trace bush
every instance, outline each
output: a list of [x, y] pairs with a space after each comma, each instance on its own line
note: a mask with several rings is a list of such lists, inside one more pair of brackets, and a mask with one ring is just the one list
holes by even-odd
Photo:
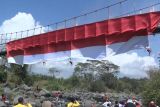
[[32, 86], [34, 82], [33, 77], [29, 75], [25, 77], [27, 78], [24, 79], [24, 83], [29, 86]]
[[6, 82], [7, 78], [7, 76], [6, 67], [4, 65], [0, 65], [0, 81], [1, 83]]
[[6, 83], [7, 77], [7, 72], [1, 71], [0, 72], [0, 82], [4, 83], [5, 81]]
[[61, 81], [57, 79], [53, 79], [55, 80], [48, 80], [47, 84], [44, 86], [49, 90], [64, 90], [64, 87]]
[[95, 82], [91, 82], [89, 89], [90, 91], [95, 92], [105, 92], [106, 90], [106, 89], [105, 85], [103, 81], [93, 81]]

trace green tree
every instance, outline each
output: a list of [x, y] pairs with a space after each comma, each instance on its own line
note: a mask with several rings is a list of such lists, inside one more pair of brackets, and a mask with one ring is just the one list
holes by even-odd
[[7, 81], [7, 73], [8, 69], [6, 65], [7, 64], [7, 60], [5, 56], [1, 56], [0, 59], [0, 82], [4, 82], [3, 83]]
[[30, 80], [26, 81], [25, 80], [29, 75], [27, 70], [28, 66], [29, 65], [22, 65], [24, 66], [15, 64], [10, 64], [11, 68], [10, 66], [10, 70], [14, 75], [12, 77], [14, 81], [15, 79], [16, 84], [20, 84], [24, 82], [28, 82]]
[[[105, 73], [114, 73], [118, 71], [119, 71], [119, 66], [115, 65], [112, 63], [108, 61], [104, 60], [100, 61], [96, 60], [88, 60], [84, 63], [78, 63], [75, 67], [74, 71], [74, 75], [75, 75], [82, 78], [86, 78], [86, 76], [88, 79], [88, 74], [90, 74], [94, 77], [91, 79], [95, 80], [99, 79], [99, 77]], [[87, 76], [85, 75], [87, 74]]]
[[4, 82], [2, 83], [6, 82], [7, 78], [7, 74], [6, 67], [5, 65], [0, 65], [0, 82]]
[[92, 81], [90, 84], [89, 91], [96, 92], [105, 92], [106, 90], [105, 83], [102, 81], [98, 80], [96, 81]]
[[117, 78], [115, 74], [117, 74], [119, 70], [119, 66], [115, 65], [112, 63], [108, 61], [104, 60], [100, 61], [96, 60], [88, 60], [84, 63], [78, 63], [75, 67], [73, 75], [74, 76], [78, 77], [79, 80], [81, 84], [80, 84], [82, 88], [86, 88], [91, 91], [97, 91], [102, 92], [100, 91], [105, 91], [106, 87], [113, 89], [114, 88], [117, 86], [116, 81], [117, 83]]
[[151, 100], [155, 101], [157, 105], [160, 105], [160, 99], [159, 101], [160, 97], [160, 69], [150, 69], [148, 73], [149, 78], [145, 85], [143, 90], [144, 90], [142, 95], [144, 100], [144, 104], [147, 105]]
[[118, 84], [118, 80], [116, 76], [112, 73], [104, 73], [100, 75], [100, 80], [102, 80], [104, 82], [105, 86], [106, 86], [111, 89], [116, 89]]

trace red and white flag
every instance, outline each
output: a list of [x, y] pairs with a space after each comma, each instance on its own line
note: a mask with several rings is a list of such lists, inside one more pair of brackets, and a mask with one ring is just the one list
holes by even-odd
[[[114, 40], [115, 41], [118, 41], [118, 42], [116, 42], [112, 44], [110, 44], [110, 43], [106, 41], [106, 43], [100, 45], [94, 46], [87, 46], [87, 44], [84, 48], [80, 48], [71, 50], [71, 57], [74, 58], [81, 58], [85, 57], [97, 59], [101, 59], [114, 55], [121, 54], [127, 52], [131, 50], [138, 49], [145, 49], [146, 45], [147, 47], [149, 43], [148, 42], [148, 36], [135, 36], [131, 38], [127, 39], [129, 40], [124, 40], [127, 38], [121, 38], [121, 41], [119, 41], [117, 40], [119, 39], [115, 37]], [[95, 39], [96, 40], [90, 39], [92, 40], [87, 40], [85, 41], [89, 43], [94, 42], [96, 42], [103, 43], [103, 39], [99, 40]], [[82, 43], [78, 44], [81, 45], [81, 44]]]
[[108, 56], [113, 55], [124, 53], [134, 49], [140, 49], [144, 47], [148, 46], [148, 35], [153, 33], [153, 32], [157, 27], [159, 23], [160, 19], [160, 12], [152, 12], [150, 13], [143, 14], [113, 19], [107, 20], [99, 22], [83, 25], [78, 26], [70, 28], [63, 29], [34, 36], [14, 41], [7, 43], [7, 55], [8, 61], [9, 63], [24, 64], [31, 64], [48, 60], [59, 61], [66, 59], [73, 58], [82, 58], [87, 57], [97, 59], [102, 59]]

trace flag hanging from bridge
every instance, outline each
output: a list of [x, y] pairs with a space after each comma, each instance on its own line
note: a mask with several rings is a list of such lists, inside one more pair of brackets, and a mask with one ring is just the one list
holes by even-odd
[[70, 28], [63, 29], [37, 35], [9, 42], [6, 46], [7, 50], [7, 55], [8, 61], [9, 63], [24, 64], [31, 64], [43, 61], [50, 60], [56, 61], [71, 58], [80, 58], [87, 57], [97, 59], [102, 59], [110, 55], [121, 54], [119, 53], [124, 53], [131, 50], [136, 49], [142, 48], [148, 46], [148, 35], [152, 34], [157, 27], [159, 23], [160, 19], [160, 12], [152, 12], [150, 13], [142, 14], [113, 19], [106, 20], [98, 22], [83, 25], [77, 26]]

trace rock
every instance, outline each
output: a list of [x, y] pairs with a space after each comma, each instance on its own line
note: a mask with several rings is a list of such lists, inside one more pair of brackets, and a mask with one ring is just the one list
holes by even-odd
[[3, 89], [3, 93], [7, 96], [11, 96], [10, 95], [12, 92], [10, 88], [6, 87]]
[[35, 107], [41, 107], [41, 103], [40, 99], [36, 99], [35, 102]]
[[39, 93], [39, 96], [44, 96], [46, 94], [42, 89]]
[[0, 101], [0, 107], [7, 107], [7, 106], [4, 102]]
[[33, 97], [34, 95], [34, 91], [30, 90], [29, 92], [28, 90], [25, 94], [28, 96]]
[[43, 101], [42, 106], [43, 107], [51, 107], [52, 105], [53, 104], [49, 101]]
[[35, 92], [33, 93], [34, 97], [39, 97], [41, 95], [39, 93]]
[[44, 96], [40, 96], [40, 101], [44, 101], [45, 99], [45, 97]]
[[20, 86], [20, 89], [27, 91], [31, 90], [31, 87], [29, 87], [25, 84], [24, 84]]
[[83, 102], [82, 101], [82, 106], [85, 107], [91, 107], [93, 103], [93, 101], [87, 100]]
[[17, 87], [13, 89], [12, 88], [12, 92], [15, 92], [19, 90], [19, 88]]
[[39, 93], [40, 96], [45, 96], [46, 94], [51, 93], [45, 89], [42, 89]]

